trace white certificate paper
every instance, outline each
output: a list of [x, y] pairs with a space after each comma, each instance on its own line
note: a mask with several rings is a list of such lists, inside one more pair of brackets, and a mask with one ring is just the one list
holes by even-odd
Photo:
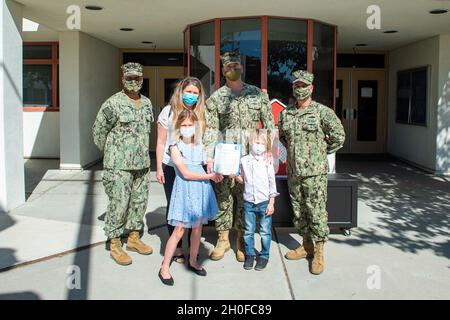
[[240, 169], [240, 161], [242, 153], [242, 146], [239, 144], [234, 144], [218, 143], [215, 148], [214, 169], [215, 172], [225, 175], [229, 175], [232, 174], [239, 175]]

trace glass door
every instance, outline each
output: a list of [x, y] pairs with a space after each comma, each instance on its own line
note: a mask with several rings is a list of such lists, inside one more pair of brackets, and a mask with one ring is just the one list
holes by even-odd
[[355, 153], [381, 153], [385, 152], [386, 109], [385, 100], [385, 71], [361, 71], [352, 71], [352, 108], [351, 112], [352, 124], [352, 143], [351, 150]]
[[351, 88], [350, 84], [351, 78], [351, 73], [348, 71], [337, 70], [336, 79], [336, 112], [337, 116], [341, 119], [346, 135], [346, 139], [343, 147], [337, 152], [342, 153], [351, 153], [351, 124], [350, 120], [351, 106]]
[[346, 141], [340, 153], [385, 153], [386, 123], [385, 71], [379, 70], [338, 70], [337, 74], [336, 93], [336, 112], [342, 121], [346, 134]]
[[144, 67], [144, 86], [142, 92], [145, 96], [146, 92], [152, 103], [155, 120], [152, 125], [150, 141], [150, 151], [156, 151], [157, 131], [157, 119], [161, 111], [168, 103], [172, 94], [173, 89], [179, 79], [183, 79], [184, 75], [183, 67]]

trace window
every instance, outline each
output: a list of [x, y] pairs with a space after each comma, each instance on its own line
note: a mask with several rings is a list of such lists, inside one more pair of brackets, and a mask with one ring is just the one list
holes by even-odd
[[[230, 51], [239, 50], [244, 71], [242, 80], [249, 84], [251, 84], [259, 87], [261, 84], [261, 19], [230, 19], [221, 21], [221, 39], [220, 48], [221, 54]], [[222, 74], [221, 79], [221, 85], [225, 84], [225, 79]]]
[[397, 99], [396, 122], [415, 125], [426, 126], [427, 116], [427, 101], [428, 93], [427, 95], [428, 75], [428, 66], [416, 69], [408, 70], [398, 72], [397, 83]]
[[200, 79], [204, 87], [206, 96], [208, 96], [214, 91], [215, 69], [215, 35], [214, 22], [213, 22], [191, 27], [190, 42], [190, 75]]
[[268, 91], [271, 99], [276, 98], [286, 104], [289, 104], [289, 99], [292, 95], [292, 72], [299, 69], [307, 70], [307, 22], [299, 20], [276, 19], [270, 18], [268, 21], [268, 66], [267, 71]]
[[41, 43], [24, 43], [23, 48], [23, 95], [24, 111], [58, 111], [59, 107], [58, 86], [59, 88], [58, 75], [58, 43]]
[[313, 99], [318, 102], [323, 104], [329, 107], [333, 107], [334, 95], [334, 63], [335, 27], [320, 23], [314, 22], [314, 26], [313, 31], [314, 35], [313, 46], [313, 62], [314, 84]]

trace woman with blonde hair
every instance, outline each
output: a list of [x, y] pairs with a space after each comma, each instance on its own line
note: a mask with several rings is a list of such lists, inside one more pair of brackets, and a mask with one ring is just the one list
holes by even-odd
[[[178, 82], [171, 97], [169, 104], [163, 108], [158, 118], [157, 131], [156, 164], [156, 177], [158, 182], [164, 185], [164, 189], [167, 202], [166, 217], [167, 217], [175, 176], [174, 165], [170, 158], [169, 145], [173, 138], [175, 121], [183, 110], [189, 110], [193, 112], [198, 120], [197, 123], [199, 130], [198, 136], [201, 138], [205, 128], [204, 112], [205, 108], [205, 97], [203, 85], [199, 79], [194, 77], [186, 77]], [[174, 254], [173, 261], [184, 264], [185, 258], [182, 251], [182, 241], [180, 241]], [[168, 223], [168, 228], [169, 236], [173, 234], [174, 227]], [[189, 232], [189, 240], [191, 233], [191, 229]]]

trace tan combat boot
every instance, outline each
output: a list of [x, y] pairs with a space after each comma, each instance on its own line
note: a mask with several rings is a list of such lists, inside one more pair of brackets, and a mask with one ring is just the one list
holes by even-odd
[[243, 231], [237, 231], [236, 246], [236, 258], [238, 262], [244, 262], [245, 260], [245, 246], [243, 236], [244, 235]]
[[285, 255], [285, 258], [289, 260], [297, 260], [305, 258], [310, 258], [314, 256], [314, 244], [310, 236], [304, 236], [303, 239], [303, 245], [293, 250], [288, 251]]
[[147, 255], [152, 254], [153, 250], [151, 246], [147, 245], [140, 240], [139, 233], [138, 231], [131, 231], [129, 235], [126, 248], [127, 250], [136, 252], [140, 254]]
[[121, 238], [112, 238], [110, 241], [110, 255], [113, 260], [120, 265], [129, 265], [133, 262], [132, 261], [131, 257], [122, 249], [122, 245], [120, 239]]
[[229, 233], [228, 229], [225, 231], [218, 231], [218, 240], [216, 245], [213, 251], [209, 257], [213, 260], [219, 260], [223, 258], [226, 251], [230, 250]]
[[311, 264], [311, 273], [317, 275], [321, 274], [323, 272], [324, 268], [324, 256], [323, 258], [324, 250], [324, 241], [318, 241], [320, 242], [316, 242], [315, 248], [314, 257]]

